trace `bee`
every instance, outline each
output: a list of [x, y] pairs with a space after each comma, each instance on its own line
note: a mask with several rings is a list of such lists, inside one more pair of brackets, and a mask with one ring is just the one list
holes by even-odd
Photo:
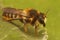
[[24, 25], [23, 26], [26, 33], [27, 31], [27, 27], [25, 26], [29, 23], [33, 26], [35, 26], [35, 32], [37, 35], [37, 30], [38, 24], [35, 22], [37, 21], [45, 27], [46, 22], [45, 24], [46, 17], [47, 16], [43, 13], [36, 10], [32, 8], [20, 9], [19, 9], [8, 7], [4, 8], [3, 9], [3, 14], [2, 15], [4, 20], [9, 21], [16, 20], [20, 20], [20, 23], [21, 21]]

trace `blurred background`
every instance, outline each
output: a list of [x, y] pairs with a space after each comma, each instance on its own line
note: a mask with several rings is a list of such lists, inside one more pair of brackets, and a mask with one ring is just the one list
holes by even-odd
[[[35, 39], [34, 34], [34, 28], [30, 27], [29, 26], [28, 24], [28, 30], [29, 28], [28, 33], [24, 33], [22, 26], [24, 24], [22, 23], [17, 20], [13, 21], [15, 23], [20, 26], [21, 26], [20, 29], [14, 25], [11, 24], [2, 20], [2, 10], [1, 9], [5, 7], [11, 7], [19, 9], [32, 8], [39, 10], [39, 11], [45, 13], [48, 9], [49, 11], [47, 14], [47, 20], [46, 27], [48, 32], [49, 38], [48, 36], [48, 40], [60, 40], [60, 0], [0, 0], [0, 40], [35, 40], [40, 40], [41, 36], [40, 38], [41, 34], [41, 32], [39, 38], [37, 38]], [[31, 26], [31, 25], [30, 24], [30, 26]], [[41, 29], [41, 28], [40, 27], [40, 29]], [[32, 32], [32, 30], [33, 30], [33, 31]]]

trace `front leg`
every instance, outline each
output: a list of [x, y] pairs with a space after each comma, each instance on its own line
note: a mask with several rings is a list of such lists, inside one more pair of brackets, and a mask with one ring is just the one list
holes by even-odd
[[35, 35], [37, 36], [38, 35], [38, 31], [39, 23], [37, 20], [34, 25], [35, 27]]
[[35, 35], [37, 35], [37, 26], [35, 26]]
[[39, 23], [37, 26], [35, 23], [35, 35], [38, 36], [38, 29]]

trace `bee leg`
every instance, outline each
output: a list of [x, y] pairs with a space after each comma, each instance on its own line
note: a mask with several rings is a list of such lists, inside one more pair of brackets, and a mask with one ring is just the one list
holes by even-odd
[[35, 23], [35, 36], [38, 37], [39, 33], [38, 32], [38, 28], [39, 24], [36, 25]]
[[26, 25], [28, 24], [24, 24], [24, 31], [27, 32], [27, 26]]
[[27, 24], [25, 20], [23, 20], [24, 23], [23, 28], [24, 26], [24, 31], [27, 32]]
[[37, 37], [38, 32], [37, 34], [37, 26], [35, 26], [35, 34]]

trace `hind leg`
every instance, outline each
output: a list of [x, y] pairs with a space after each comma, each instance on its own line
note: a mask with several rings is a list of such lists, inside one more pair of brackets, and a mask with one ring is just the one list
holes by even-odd
[[27, 32], [27, 24], [24, 24], [24, 31]]
[[27, 24], [24, 18], [23, 20], [23, 24], [24, 22], [23, 28], [24, 26], [24, 31], [27, 32]]

